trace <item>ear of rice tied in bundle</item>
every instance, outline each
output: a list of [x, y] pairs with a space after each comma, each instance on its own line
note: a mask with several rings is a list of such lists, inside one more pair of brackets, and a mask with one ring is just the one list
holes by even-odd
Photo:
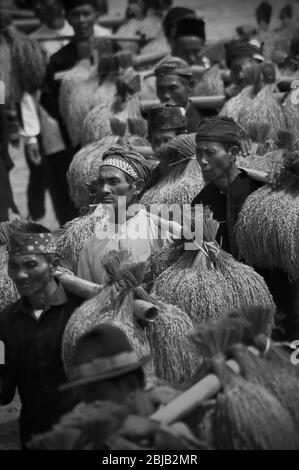
[[223, 322], [219, 321], [207, 324], [198, 328], [193, 334], [193, 338], [200, 353], [206, 357], [211, 370], [219, 379], [221, 386], [221, 390], [216, 397], [214, 408], [210, 416], [214, 449], [225, 450], [250, 450], [299, 449], [299, 444], [298, 436], [290, 414], [282, 405], [278, 399], [262, 386], [248, 381], [232, 370], [226, 362], [228, 349], [242, 340], [242, 332], [240, 324], [227, 321]]
[[74, 219], [63, 226], [58, 233], [57, 244], [57, 249], [60, 256], [68, 262], [73, 272], [77, 274], [79, 259], [84, 243], [95, 234], [96, 227], [100, 226], [104, 227], [108, 220], [108, 215], [100, 204], [96, 209], [91, 208], [87, 214], [83, 216]]
[[176, 137], [167, 143], [161, 146], [155, 155], [160, 161], [165, 162], [166, 169], [162, 179], [154, 186], [144, 193], [141, 201], [144, 205], [157, 204], [177, 204], [181, 205], [191, 203], [195, 196], [200, 192], [204, 185], [204, 181], [200, 167], [196, 159], [196, 155], [195, 134], [182, 135]]
[[248, 121], [266, 122], [270, 124], [270, 137], [275, 138], [279, 129], [286, 127], [285, 119], [280, 105], [274, 95], [273, 83], [265, 84], [265, 75], [263, 71], [262, 65], [255, 64], [244, 69], [244, 74], [245, 82], [249, 84], [235, 97], [230, 99], [224, 106], [219, 114], [234, 118], [234, 119], [247, 130]]
[[5, 95], [6, 103], [19, 103], [24, 92], [33, 92], [40, 88], [43, 82], [46, 73], [47, 57], [45, 52], [38, 42], [22, 33], [14, 27], [9, 11], [1, 4], [0, 9], [1, 22], [0, 27], [0, 79], [5, 85]]
[[112, 322], [125, 331], [138, 354], [151, 353], [153, 357], [153, 362], [147, 370], [149, 377], [153, 376], [153, 364], [158, 378], [173, 383], [178, 383], [188, 380], [194, 370], [196, 359], [188, 338], [193, 326], [191, 322], [185, 314], [175, 307], [167, 305], [147, 293], [141, 285], [143, 280], [146, 267], [146, 263], [132, 263], [131, 254], [127, 251], [111, 252], [103, 259], [103, 266], [107, 275], [107, 280], [101, 293], [81, 306], [73, 315], [66, 328], [63, 343], [63, 356], [66, 369], [71, 374], [71, 362], [72, 352], [79, 337], [88, 329], [102, 322]]
[[[281, 403], [286, 410], [288, 410], [298, 433], [299, 423], [299, 377], [289, 373], [286, 368], [274, 362], [270, 362], [260, 355], [258, 350], [252, 347], [256, 335], [265, 333], [267, 324], [271, 318], [271, 312], [261, 308], [253, 310], [248, 309], [238, 312], [241, 320], [244, 320], [243, 327], [243, 336], [240, 341], [233, 345], [230, 351], [231, 356], [237, 361], [241, 369], [241, 375], [245, 377], [249, 382], [262, 386], [275, 396]], [[235, 311], [232, 316], [228, 315], [228, 322], [235, 319]], [[245, 345], [251, 345], [248, 349]]]
[[242, 259], [249, 264], [259, 268], [270, 269], [279, 268], [286, 272], [291, 280], [298, 279], [299, 252], [298, 248], [299, 244], [298, 226], [299, 214], [299, 172], [298, 167], [299, 155], [298, 151], [284, 153], [285, 164], [281, 177], [281, 183], [276, 190], [269, 185], [262, 187], [248, 197], [241, 210], [236, 226], [236, 238]]
[[198, 245], [197, 251], [187, 250], [169, 267], [156, 278], [151, 292], [159, 296], [165, 301], [178, 306], [187, 313], [195, 324], [201, 324], [208, 320], [221, 318], [226, 315], [226, 311], [237, 307], [255, 305], [274, 306], [273, 300], [263, 279], [252, 268], [237, 261], [230, 255], [223, 251], [215, 239], [220, 224], [214, 220], [210, 211], [205, 209], [202, 220], [203, 226], [203, 243]]
[[121, 139], [117, 136], [107, 136], [101, 139], [85, 146], [78, 152], [74, 156], [68, 170], [67, 176], [70, 196], [75, 206], [80, 209], [88, 207], [91, 202], [90, 187], [93, 181], [97, 178], [100, 165], [102, 161], [102, 155], [111, 147], [119, 143]]
[[[128, 68], [116, 81], [116, 93], [112, 102], [111, 106], [101, 104], [92, 109], [85, 119], [83, 126], [84, 130], [83, 135], [84, 135], [83, 142], [87, 143], [92, 142], [112, 133], [124, 137], [130, 136], [130, 130], [128, 124], [128, 120], [142, 120], [141, 116], [140, 99], [138, 95], [140, 91], [140, 77], [132, 68]], [[118, 126], [115, 125], [117, 121]]]
[[248, 126], [249, 131], [247, 133], [248, 138], [252, 141], [257, 140], [257, 143], [254, 143], [251, 149], [251, 154], [247, 157], [238, 156], [237, 161], [238, 166], [266, 172], [270, 175], [275, 172], [279, 171], [283, 165], [285, 152], [293, 150], [294, 137], [292, 133], [284, 129], [279, 129], [275, 139], [271, 139], [268, 132], [270, 126], [265, 123], [254, 122], [250, 122]]
[[11, 279], [8, 274], [8, 251], [9, 235], [17, 228], [22, 226], [23, 222], [19, 221], [13, 222], [1, 222], [0, 225], [0, 310], [2, 310], [11, 304], [18, 300], [19, 296], [17, 289], [14, 283]]

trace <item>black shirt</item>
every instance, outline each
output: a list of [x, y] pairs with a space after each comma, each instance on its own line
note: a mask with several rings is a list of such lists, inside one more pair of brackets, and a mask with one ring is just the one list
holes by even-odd
[[211, 182], [206, 185], [200, 193], [196, 196], [192, 202], [192, 205], [199, 204], [210, 207], [215, 219], [220, 223], [220, 226], [217, 235], [217, 240], [225, 251], [237, 256], [237, 250], [234, 232], [234, 228], [240, 211], [245, 201], [250, 194], [262, 186], [262, 183], [256, 181], [249, 177], [247, 173], [242, 169], [240, 173], [229, 186], [227, 192], [225, 193], [221, 191]]
[[63, 333], [67, 322], [76, 307], [80, 305], [82, 299], [66, 293], [60, 284], [53, 297], [50, 307], [44, 310], [38, 320], [34, 316], [33, 310], [27, 298], [23, 297], [0, 313], [0, 340], [5, 344], [5, 365], [0, 370], [3, 386], [0, 396], [0, 403], [4, 406], [13, 400], [16, 387], [18, 390], [22, 405], [20, 420], [20, 432], [22, 444], [26, 443], [32, 434], [45, 431], [51, 427], [63, 413], [69, 410], [73, 403], [68, 403], [70, 395], [60, 393], [57, 389], [66, 380], [61, 354]]

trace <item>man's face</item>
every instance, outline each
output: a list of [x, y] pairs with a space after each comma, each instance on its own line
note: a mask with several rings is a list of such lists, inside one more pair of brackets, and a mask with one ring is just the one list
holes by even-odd
[[245, 84], [245, 78], [244, 71], [248, 68], [252, 66], [255, 62], [252, 58], [246, 57], [238, 57], [232, 61], [230, 68], [230, 79], [231, 83], [241, 86]]
[[[101, 168], [99, 172], [99, 176], [96, 183], [96, 202], [111, 207], [115, 209], [119, 208], [124, 209], [128, 207], [133, 201], [136, 189], [134, 184], [128, 183], [124, 172], [117, 168], [108, 165]], [[126, 207], [122, 207], [124, 202]]]
[[157, 77], [156, 86], [157, 95], [161, 103], [165, 103], [174, 104], [186, 108], [188, 103], [189, 97], [191, 93], [191, 86], [186, 79], [175, 75], [166, 75], [161, 77]]
[[190, 65], [200, 65], [202, 61], [201, 56], [202, 49], [204, 45], [204, 41], [200, 38], [195, 36], [185, 36], [177, 38], [176, 42], [175, 51], [175, 55], [186, 61]]
[[20, 295], [29, 297], [35, 294], [43, 291], [48, 284], [52, 277], [51, 273], [54, 266], [49, 262], [45, 256], [41, 255], [16, 255], [10, 254], [8, 262], [8, 273], [10, 277], [15, 283]]
[[43, 24], [44, 23], [48, 24], [59, 18], [63, 17], [63, 10], [62, 5], [60, 0], [36, 0], [34, 7], [37, 16]]
[[196, 143], [196, 154], [197, 160], [201, 168], [205, 182], [210, 182], [222, 177], [225, 173], [229, 171], [235, 159], [231, 153], [226, 151], [222, 144], [217, 142], [202, 141]]
[[175, 130], [157, 130], [150, 135], [149, 139], [152, 147], [154, 151], [156, 150], [162, 145], [167, 143], [175, 137], [176, 137], [176, 133]]
[[89, 39], [93, 35], [93, 31], [95, 23], [97, 18], [96, 11], [92, 5], [87, 4], [85, 5], [81, 5], [71, 9], [68, 13], [67, 17], [69, 22], [73, 28], [75, 33], [76, 38], [83, 41]]

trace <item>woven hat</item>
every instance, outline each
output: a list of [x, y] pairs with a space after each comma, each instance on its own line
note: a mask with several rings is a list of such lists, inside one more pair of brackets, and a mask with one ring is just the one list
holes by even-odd
[[151, 356], [146, 356], [138, 358], [129, 341], [125, 333], [117, 327], [107, 323], [103, 323], [84, 334], [78, 341], [74, 353], [74, 362], [80, 361], [79, 365], [74, 367], [73, 378], [70, 382], [63, 384], [59, 389], [64, 390], [86, 384], [110, 379], [120, 377], [143, 367], [149, 360]]

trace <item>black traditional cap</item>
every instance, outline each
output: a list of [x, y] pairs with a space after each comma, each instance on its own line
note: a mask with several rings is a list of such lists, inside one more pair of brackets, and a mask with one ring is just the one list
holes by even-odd
[[188, 8], [180, 7], [172, 7], [165, 16], [162, 24], [164, 31], [166, 37], [169, 37], [170, 34], [172, 29], [176, 27], [178, 22], [182, 19], [186, 17], [195, 17], [196, 15], [195, 11]]
[[268, 24], [270, 23], [272, 12], [272, 6], [267, 2], [265, 1], [261, 3], [256, 10], [256, 18], [258, 23], [261, 23], [259, 22], [263, 21]]
[[97, 8], [97, 0], [63, 0], [63, 5], [66, 12], [67, 12], [79, 6], [85, 5], [87, 4], [93, 6], [96, 10]]
[[218, 116], [216, 117], [206, 118], [201, 121], [198, 127], [196, 135], [196, 142], [207, 141], [220, 142], [239, 146], [242, 138], [243, 131], [239, 125], [231, 118], [223, 116]]
[[281, 10], [279, 15], [279, 19], [281, 20], [287, 18], [291, 19], [293, 16], [293, 8], [291, 4], [286, 4]]
[[[73, 373], [72, 381], [60, 387], [60, 391], [73, 387], [104, 380], [119, 377], [142, 368], [148, 361], [150, 357], [146, 356], [139, 358], [134, 351], [127, 337], [123, 331], [111, 324], [103, 323], [84, 334], [78, 341], [74, 353], [74, 357], [75, 367]], [[78, 366], [75, 362], [79, 362]]]
[[245, 57], [254, 58], [254, 56], [261, 53], [260, 49], [254, 45], [242, 40], [233, 40], [226, 44], [225, 48], [226, 56], [226, 63], [229, 68], [231, 64], [234, 59], [241, 57]]
[[177, 25], [175, 37], [177, 38], [183, 36], [195, 36], [200, 38], [204, 40], [205, 41], [206, 40], [205, 29], [205, 22], [202, 18], [185, 17], [178, 22]]
[[161, 104], [149, 110], [147, 116], [148, 126], [148, 130], [149, 136], [156, 131], [165, 130], [186, 130], [187, 126], [185, 109], [181, 107], [176, 105], [166, 104]]
[[156, 77], [167, 75], [177, 75], [182, 77], [189, 81], [192, 80], [193, 74], [192, 76], [192, 71], [188, 63], [180, 58], [171, 56], [164, 59], [155, 67], [154, 72]]

